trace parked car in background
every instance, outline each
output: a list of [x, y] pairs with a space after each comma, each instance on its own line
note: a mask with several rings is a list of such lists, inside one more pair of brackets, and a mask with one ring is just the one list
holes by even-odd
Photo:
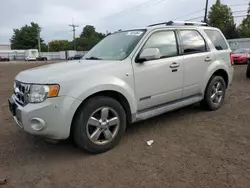
[[204, 23], [184, 22], [167, 22], [152, 25], [138, 29], [116, 32], [106, 37], [88, 52], [83, 59], [70, 63], [64, 62], [23, 71], [16, 76], [14, 83], [14, 92], [9, 101], [9, 107], [17, 124], [25, 131], [31, 134], [53, 139], [66, 139], [71, 135], [77, 145], [84, 150], [94, 153], [99, 153], [107, 151], [117, 145], [125, 131], [127, 123], [134, 123], [186, 106], [199, 102], [208, 110], [218, 110], [223, 104], [227, 90], [232, 80], [234, 71], [230, 48], [225, 38], [219, 29], [211, 27]]
[[232, 57], [235, 64], [246, 64], [248, 60], [248, 59], [250, 56], [250, 48], [239, 48], [241, 49], [237, 49], [233, 52]]
[[4, 57], [0, 56], [0, 61], [9, 61], [11, 60], [7, 57]]
[[249, 78], [250, 78], [250, 58], [248, 58], [247, 64], [248, 62], [246, 73], [246, 77]]
[[35, 59], [38, 61], [47, 61], [48, 60], [47, 57], [44, 57], [40, 56]]
[[28, 49], [30, 50], [26, 50], [25, 53], [25, 61], [36, 61], [36, 59], [39, 55], [38, 50], [36, 49]]
[[77, 60], [82, 59], [83, 55], [76, 54], [74, 57], [69, 57], [68, 60]]

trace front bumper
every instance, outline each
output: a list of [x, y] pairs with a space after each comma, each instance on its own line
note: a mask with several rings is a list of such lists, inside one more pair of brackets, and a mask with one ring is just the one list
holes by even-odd
[[[32, 104], [28, 104], [23, 107], [18, 104], [15, 100], [14, 95], [9, 99], [14, 103], [12, 107], [10, 103], [10, 109], [16, 122], [24, 131], [29, 133], [33, 135], [37, 135], [53, 139], [66, 139], [69, 137], [72, 120], [75, 112], [78, 107], [81, 103], [81, 101], [72, 97], [64, 96], [53, 98], [48, 99], [42, 103]], [[35, 130], [33, 124], [34, 126], [34, 119], [43, 121], [43, 126], [41, 130]]]

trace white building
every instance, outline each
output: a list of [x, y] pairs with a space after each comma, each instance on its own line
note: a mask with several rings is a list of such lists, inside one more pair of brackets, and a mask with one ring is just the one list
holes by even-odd
[[11, 50], [11, 48], [10, 44], [0, 44], [0, 51], [3, 50]]

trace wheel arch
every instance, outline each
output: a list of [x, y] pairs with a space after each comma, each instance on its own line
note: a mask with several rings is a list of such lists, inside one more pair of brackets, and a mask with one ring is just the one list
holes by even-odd
[[92, 94], [88, 96], [85, 100], [83, 100], [76, 110], [74, 114], [72, 119], [70, 131], [70, 136], [72, 133], [72, 131], [75, 119], [77, 115], [80, 111], [81, 108], [85, 103], [88, 99], [99, 96], [103, 96], [112, 98], [118, 101], [122, 106], [125, 112], [127, 121], [128, 123], [132, 123], [133, 121], [133, 115], [131, 111], [131, 106], [129, 102], [125, 96], [119, 92], [118, 91], [110, 90], [104, 90]]
[[222, 68], [217, 69], [210, 72], [213, 72], [208, 75], [208, 77], [207, 75], [205, 80], [204, 82], [204, 86], [202, 90], [203, 95], [204, 97], [205, 92], [210, 81], [214, 76], [221, 76], [224, 80], [226, 84], [226, 88], [228, 88], [229, 84], [229, 76], [228, 72], [224, 69]]
[[214, 76], [221, 76], [224, 80], [226, 84], [227, 89], [228, 88], [229, 82], [229, 76], [227, 72], [223, 69], [219, 69], [215, 71], [212, 75], [209, 80]]

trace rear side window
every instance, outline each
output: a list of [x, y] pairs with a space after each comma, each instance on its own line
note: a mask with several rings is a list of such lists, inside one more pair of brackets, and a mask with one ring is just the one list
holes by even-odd
[[181, 30], [180, 33], [183, 46], [184, 54], [191, 54], [196, 53], [207, 52], [206, 44], [204, 39], [200, 34], [198, 31], [194, 30]]
[[217, 50], [227, 50], [228, 48], [228, 46], [225, 40], [219, 31], [213, 30], [204, 30], [205, 32], [208, 36], [213, 44]]

